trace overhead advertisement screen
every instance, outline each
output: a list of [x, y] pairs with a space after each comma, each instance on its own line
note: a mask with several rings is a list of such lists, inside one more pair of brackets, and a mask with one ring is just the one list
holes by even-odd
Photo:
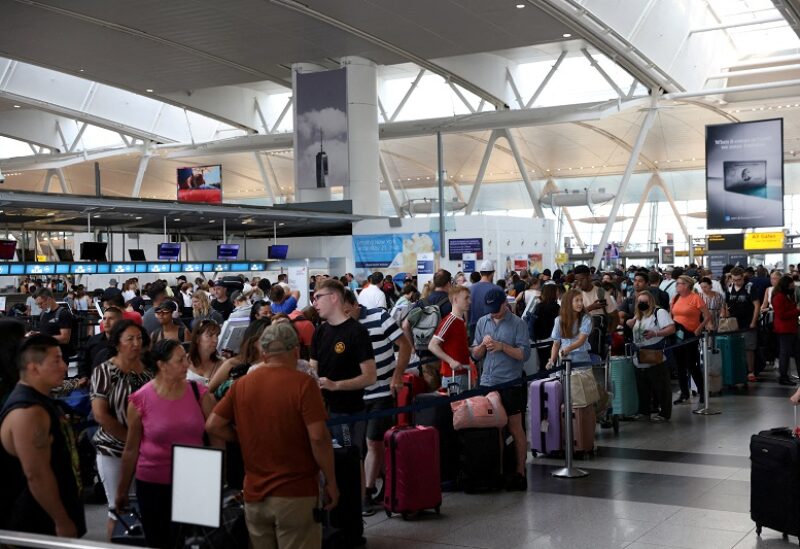
[[783, 194], [783, 119], [771, 119], [758, 121], [706, 126], [707, 229], [774, 227], [782, 227], [784, 223]]

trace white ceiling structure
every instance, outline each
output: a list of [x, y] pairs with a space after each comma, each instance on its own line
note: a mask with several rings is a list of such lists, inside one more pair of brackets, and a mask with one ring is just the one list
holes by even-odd
[[[105, 197], [174, 200], [176, 167], [223, 163], [225, 202], [264, 205], [293, 202], [291, 65], [300, 62], [335, 68], [343, 56], [362, 56], [379, 64], [381, 150], [390, 179], [404, 197], [435, 196], [437, 162], [434, 132], [444, 132], [444, 163], [453, 197], [466, 201], [478, 177], [492, 130], [509, 128], [519, 148], [527, 175], [540, 195], [549, 179], [562, 189], [597, 185], [615, 193], [651, 102], [648, 90], [664, 93], [634, 169], [636, 173], [702, 171], [705, 124], [783, 117], [787, 163], [800, 151], [800, 40], [798, 36], [796, 0], [443, 0], [434, 2], [371, 0], [229, 0], [223, 5], [186, 0], [110, 3], [103, 0], [2, 0], [3, 28], [0, 38], [0, 168], [7, 178], [3, 190], [49, 192], [55, 208], [60, 194], [94, 195], [96, 161]], [[522, 181], [522, 173], [506, 140], [495, 141], [482, 180], [488, 186]], [[669, 183], [676, 200], [704, 199], [703, 187]], [[624, 192], [625, 202], [638, 202], [648, 178], [639, 176]], [[477, 196], [478, 210], [504, 206], [485, 188]], [[532, 207], [512, 193], [504, 207]], [[787, 180], [786, 193], [800, 194], [800, 182]]]

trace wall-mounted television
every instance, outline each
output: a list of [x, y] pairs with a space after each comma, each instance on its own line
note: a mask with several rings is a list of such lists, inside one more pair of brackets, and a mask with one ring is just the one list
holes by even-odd
[[162, 243], [158, 245], [158, 260], [175, 260], [179, 259], [181, 248], [181, 243]]
[[64, 262], [70, 262], [74, 261], [74, 255], [72, 249], [56, 249], [56, 251], [59, 261]]
[[146, 261], [146, 257], [143, 249], [129, 249], [128, 252], [131, 261]]
[[233, 260], [237, 259], [239, 251], [240, 245], [238, 244], [219, 244], [217, 247], [217, 260]]
[[275, 259], [282, 260], [287, 258], [288, 250], [288, 245], [273, 245], [268, 247], [268, 259]]
[[27, 249], [17, 249], [17, 257], [20, 262], [36, 262], [36, 255], [35, 250]]
[[16, 246], [17, 242], [14, 240], [0, 240], [0, 260], [13, 260], [15, 256]]
[[107, 243], [99, 242], [82, 242], [80, 246], [80, 260], [97, 261], [107, 261], [106, 255]]
[[222, 204], [222, 178], [221, 165], [209, 165], [211, 166], [183, 167], [177, 169], [177, 198], [179, 202]]

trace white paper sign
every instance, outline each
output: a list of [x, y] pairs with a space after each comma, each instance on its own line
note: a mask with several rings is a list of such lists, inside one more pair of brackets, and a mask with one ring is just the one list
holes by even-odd
[[173, 522], [216, 528], [220, 527], [222, 495], [223, 451], [218, 449], [175, 445], [173, 449], [172, 482], [172, 502], [171, 517]]

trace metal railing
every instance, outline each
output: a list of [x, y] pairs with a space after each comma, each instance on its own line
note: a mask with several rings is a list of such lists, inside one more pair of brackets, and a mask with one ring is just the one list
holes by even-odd
[[44, 549], [117, 549], [121, 546], [105, 542], [87, 541], [77, 539], [71, 539], [52, 536], [35, 534], [5, 530], [0, 530], [0, 547], [11, 546]]

